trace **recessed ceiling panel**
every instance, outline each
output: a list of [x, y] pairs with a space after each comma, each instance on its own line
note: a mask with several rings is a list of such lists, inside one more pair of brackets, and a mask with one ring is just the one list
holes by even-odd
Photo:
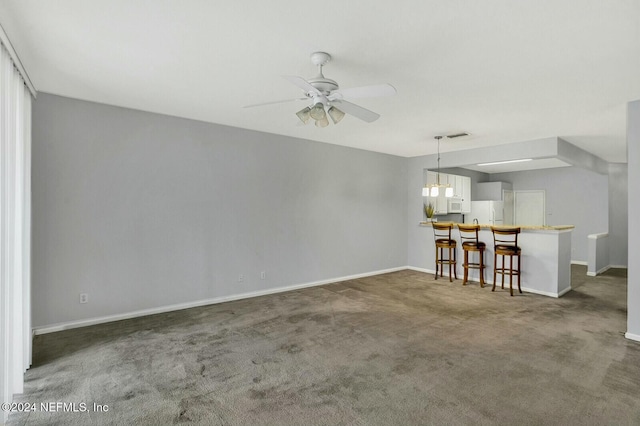
[[500, 164], [485, 166], [472, 165], [460, 166], [462, 168], [487, 173], [494, 173], [515, 172], [519, 171], [543, 169], [550, 168], [567, 167], [572, 165], [557, 158], [544, 158], [542, 159], [532, 159], [531, 161]]

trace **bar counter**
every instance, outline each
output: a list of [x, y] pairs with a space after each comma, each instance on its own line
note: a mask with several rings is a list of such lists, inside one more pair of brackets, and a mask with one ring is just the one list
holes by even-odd
[[[521, 227], [521, 232], [518, 237], [518, 245], [522, 248], [521, 263], [521, 287], [523, 292], [534, 293], [557, 298], [571, 290], [571, 233], [574, 229], [574, 225], [544, 226], [510, 225], [504, 227]], [[494, 243], [490, 225], [480, 223], [479, 240], [486, 244], [486, 249], [484, 253], [485, 275], [485, 290], [490, 291], [493, 283], [493, 269]], [[420, 233], [424, 235], [424, 254], [428, 268], [415, 268], [426, 272], [435, 273], [435, 247], [434, 238], [431, 222], [421, 222], [418, 228]], [[452, 231], [452, 239], [458, 241], [457, 254], [457, 272], [459, 280], [452, 283], [461, 285], [464, 272], [462, 265], [463, 255], [457, 223]], [[469, 269], [469, 280], [479, 282], [479, 271]], [[514, 277], [514, 295], [517, 295], [517, 277]], [[470, 253], [470, 261], [474, 262], [478, 253]], [[445, 266], [443, 279], [448, 280], [448, 271]], [[508, 276], [505, 280], [506, 295], [508, 296]], [[498, 281], [496, 291], [501, 285]]]

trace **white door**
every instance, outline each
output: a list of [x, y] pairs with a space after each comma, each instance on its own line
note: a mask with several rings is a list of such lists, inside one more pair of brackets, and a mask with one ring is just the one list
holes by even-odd
[[534, 190], [532, 191], [514, 191], [514, 223], [517, 225], [537, 225], [535, 226], [545, 225], [545, 190]]

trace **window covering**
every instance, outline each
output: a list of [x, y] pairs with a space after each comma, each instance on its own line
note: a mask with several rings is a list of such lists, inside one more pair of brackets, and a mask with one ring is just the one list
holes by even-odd
[[[23, 393], [24, 373], [31, 364], [31, 351], [32, 347], [30, 281], [31, 248], [30, 244], [31, 218], [31, 91], [13, 59], [3, 36], [0, 45], [0, 396], [1, 402], [11, 402], [14, 394]], [[2, 423], [7, 423], [8, 413], [2, 410]]]

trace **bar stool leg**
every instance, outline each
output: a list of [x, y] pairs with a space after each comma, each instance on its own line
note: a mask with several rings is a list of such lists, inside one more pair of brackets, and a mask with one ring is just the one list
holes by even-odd
[[[452, 264], [452, 248], [453, 247], [449, 246], [448, 253], [448, 259], [449, 273], [449, 277], [451, 283], [453, 281], [451, 272]], [[457, 277], [456, 278], [457, 280]]]
[[509, 266], [509, 279], [510, 295], [513, 296], [513, 288], [512, 284], [513, 278], [513, 255], [510, 255], [509, 258], [510, 259]]
[[521, 286], [520, 287], [521, 269], [521, 256], [519, 255], [517, 256], [518, 268], [518, 276], [517, 274], [518, 280], [518, 287], [519, 293], [522, 293]]
[[453, 252], [453, 270], [454, 276], [456, 280], [458, 279], [457, 276], [457, 251], [456, 247], [454, 247], [452, 248]]
[[468, 277], [468, 250], [463, 249], [464, 255], [463, 266], [464, 272], [463, 281], [463, 285], [467, 285], [466, 284]]
[[484, 269], [483, 258], [484, 250], [480, 249], [478, 253], [479, 253], [479, 257], [480, 277], [480, 282], [481, 288], [484, 288]]
[[494, 263], [493, 284], [492, 291], [495, 291], [497, 278], [497, 255], [494, 251]]
[[505, 271], [505, 255], [501, 255], [501, 285], [502, 289], [504, 289]]

